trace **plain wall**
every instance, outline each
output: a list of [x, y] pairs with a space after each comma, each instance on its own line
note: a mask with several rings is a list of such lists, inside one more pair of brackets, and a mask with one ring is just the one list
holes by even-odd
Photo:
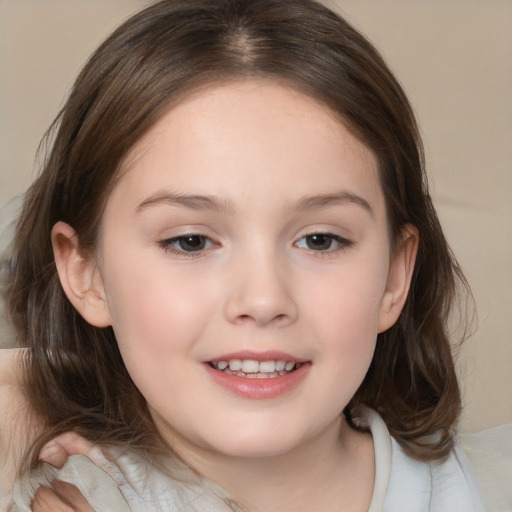
[[[424, 138], [433, 196], [449, 241], [472, 286], [479, 317], [478, 331], [463, 347], [458, 359], [458, 369], [462, 379], [465, 401], [462, 429], [475, 430], [512, 421], [512, 45], [512, 0], [339, 0], [326, 3], [340, 10], [376, 44], [402, 82], [416, 110]], [[0, 0], [0, 205], [23, 191], [33, 179], [34, 157], [39, 140], [62, 104], [75, 76], [88, 55], [112, 28], [146, 2], [133, 0]]]

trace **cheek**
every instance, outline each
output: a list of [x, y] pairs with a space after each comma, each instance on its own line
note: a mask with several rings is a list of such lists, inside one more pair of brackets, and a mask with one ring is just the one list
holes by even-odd
[[212, 305], [216, 302], [211, 300], [211, 294], [205, 293], [204, 284], [200, 279], [189, 279], [186, 272], [170, 272], [166, 265], [140, 265], [135, 258], [130, 261], [118, 262], [115, 267], [106, 272], [105, 287], [108, 305], [111, 313], [113, 328], [123, 355], [136, 355], [143, 350], [145, 357], [153, 356], [157, 359], [160, 354], [179, 351], [191, 347], [202, 329], [201, 319], [210, 317]]
[[118, 262], [115, 267], [106, 272], [105, 288], [112, 319], [112, 325], [124, 363], [132, 379], [150, 404], [155, 404], [160, 408], [167, 407], [170, 390], [185, 387], [191, 378], [191, 366], [195, 360], [193, 355], [197, 342], [201, 337], [206, 325], [201, 320], [211, 317], [212, 300], [211, 294], [205, 293], [199, 279], [195, 280], [185, 279], [181, 273], [170, 274], [165, 265], [148, 265], [141, 268], [137, 261]]
[[[380, 307], [385, 288], [387, 275], [387, 266], [379, 261], [373, 260], [371, 265], [350, 266], [350, 271], [342, 271], [332, 275], [328, 281], [323, 281], [323, 286], [318, 282], [310, 284], [309, 305], [310, 323], [316, 326], [316, 331], [313, 335], [329, 344], [330, 350], [324, 353], [336, 361], [336, 366], [348, 375], [352, 375], [357, 380], [363, 371], [363, 376], [372, 359], [378, 332]], [[311, 293], [311, 286], [315, 286], [315, 292]]]
[[[311, 298], [314, 294], [311, 304], [317, 315], [325, 317], [325, 326], [356, 336], [360, 335], [364, 336], [368, 332], [377, 332], [378, 322], [380, 309], [385, 290], [387, 278], [387, 267], [380, 262], [374, 261], [367, 265], [363, 263], [357, 266], [351, 266], [336, 273], [330, 274], [328, 279], [309, 284]], [[312, 294], [311, 288], [316, 289]]]

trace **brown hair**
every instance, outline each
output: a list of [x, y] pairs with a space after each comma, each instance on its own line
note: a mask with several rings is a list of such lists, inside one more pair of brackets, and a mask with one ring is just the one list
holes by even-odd
[[28, 191], [15, 238], [9, 270], [8, 295], [9, 310], [21, 345], [31, 347], [31, 356], [27, 361], [27, 393], [31, 404], [46, 422], [47, 434], [40, 443], [59, 432], [72, 429], [94, 441], [126, 443], [135, 448], [156, 446], [154, 429], [143, 399], [123, 364], [112, 329], [91, 327], [72, 307], [59, 284], [49, 235], [55, 222], [63, 220], [75, 228], [83, 251], [93, 251], [102, 211], [122, 163], [128, 152], [169, 107], [197, 88], [222, 81], [256, 77], [282, 81], [328, 106], [377, 156], [393, 240], [398, 240], [404, 224], [411, 223], [419, 230], [419, 250], [409, 297], [397, 324], [379, 336], [376, 351], [367, 376], [345, 411], [350, 421], [352, 408], [363, 403], [378, 410], [390, 431], [409, 454], [424, 461], [445, 457], [453, 443], [450, 432], [460, 413], [460, 397], [447, 331], [447, 318], [455, 296], [457, 279], [465, 283], [448, 247], [428, 193], [421, 143], [414, 115], [402, 89], [374, 47], [342, 18], [312, 0], [165, 0], [152, 5], [123, 24], [94, 53], [79, 76], [66, 103], [47, 136], [54, 139], [41, 174]]

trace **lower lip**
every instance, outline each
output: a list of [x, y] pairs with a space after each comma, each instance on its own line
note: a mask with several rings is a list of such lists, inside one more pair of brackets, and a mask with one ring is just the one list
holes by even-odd
[[307, 374], [311, 366], [311, 363], [303, 363], [298, 369], [288, 374], [279, 377], [258, 379], [241, 377], [236, 375], [230, 375], [214, 369], [206, 363], [204, 366], [208, 373], [215, 383], [226, 389], [232, 393], [246, 398], [259, 400], [276, 398], [289, 392], [298, 387]]

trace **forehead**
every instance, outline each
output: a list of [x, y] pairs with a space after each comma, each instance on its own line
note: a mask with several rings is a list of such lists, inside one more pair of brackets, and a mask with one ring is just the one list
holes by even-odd
[[291, 195], [302, 195], [313, 192], [328, 193], [333, 190], [349, 188], [355, 193], [370, 195], [374, 201], [381, 195], [376, 159], [371, 151], [353, 135], [326, 106], [286, 85], [262, 80], [249, 80], [240, 82], [217, 85], [196, 92], [171, 108], [140, 141], [125, 160], [114, 195], [122, 193], [132, 195], [134, 201], [169, 187], [180, 193], [217, 194], [223, 196], [236, 195], [242, 203], [260, 192], [270, 198], [273, 192]]

